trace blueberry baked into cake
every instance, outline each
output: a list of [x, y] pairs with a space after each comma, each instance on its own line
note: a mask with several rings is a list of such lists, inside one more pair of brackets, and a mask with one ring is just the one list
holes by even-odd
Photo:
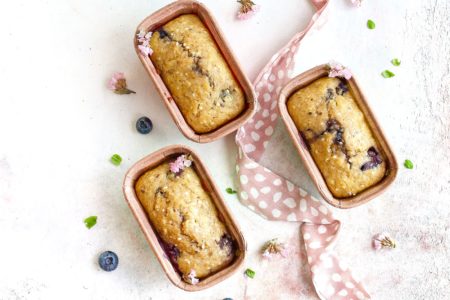
[[305, 142], [308, 146], [312, 156], [323, 176], [331, 193], [338, 198], [343, 198], [353, 196], [377, 183], [385, 176], [386, 170], [385, 158], [380, 151], [380, 147], [372, 133], [363, 114], [354, 99], [345, 81], [337, 78], [321, 78], [294, 93], [287, 101], [287, 108], [290, 115]]
[[201, 180], [192, 166], [193, 162], [185, 154], [166, 162], [144, 173], [138, 180], [135, 186], [136, 195], [144, 208], [154, 229], [158, 234], [167, 255], [175, 269], [180, 273], [184, 281], [195, 284], [200, 280], [226, 267], [233, 261], [236, 249], [235, 242], [220, 219], [217, 210], [208, 193], [204, 190]]
[[197, 133], [207, 133], [215, 130], [235, 118], [242, 113], [245, 107], [245, 98], [241, 88], [237, 82], [208, 30], [197, 15], [187, 14], [178, 17], [159, 28], [153, 34], [150, 40], [150, 46], [153, 51], [151, 59], [179, 108], [189, 126]]

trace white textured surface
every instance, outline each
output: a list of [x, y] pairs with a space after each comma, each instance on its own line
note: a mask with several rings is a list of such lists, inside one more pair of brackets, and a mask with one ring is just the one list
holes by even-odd
[[[2, 42], [0, 61], [0, 229], [0, 299], [221, 299], [226, 297], [254, 299], [315, 299], [303, 258], [261, 264], [256, 253], [263, 242], [277, 235], [298, 244], [298, 225], [267, 222], [240, 205], [235, 197], [225, 194], [229, 206], [239, 221], [248, 243], [248, 258], [245, 265], [257, 271], [256, 279], [245, 281], [241, 273], [204, 292], [189, 294], [175, 288], [165, 277], [123, 199], [121, 185], [124, 173], [133, 162], [164, 145], [182, 143], [190, 145], [201, 154], [222, 189], [233, 185], [235, 149], [232, 136], [206, 146], [189, 143], [177, 130], [134, 52], [131, 39], [136, 26], [144, 17], [170, 1], [54, 1], [18, 1], [5, 2], [0, 11], [0, 35]], [[361, 9], [351, 8], [345, 0], [332, 0], [328, 23], [302, 45], [298, 58], [297, 73], [334, 58], [352, 68], [395, 150], [400, 164], [408, 157], [417, 167], [410, 171], [400, 167], [397, 181], [389, 191], [371, 203], [349, 211], [335, 211], [344, 224], [336, 249], [364, 282], [374, 299], [446, 299], [450, 291], [450, 91], [450, 37], [449, 28], [450, 4], [447, 0], [424, 1], [366, 1]], [[282, 46], [297, 29], [304, 27], [313, 10], [305, 0], [261, 1], [262, 10], [253, 20], [242, 22], [234, 21], [235, 1], [205, 1], [217, 18], [246, 72], [253, 78], [275, 50]], [[278, 157], [276, 168], [303, 186], [310, 185], [283, 127], [279, 125], [276, 135], [277, 147], [271, 147], [271, 159]], [[138, 92], [136, 96], [116, 96], [104, 87], [111, 73], [118, 70], [126, 72], [130, 87]], [[389, 252], [375, 253], [369, 248], [372, 234], [385, 230], [398, 239], [398, 249]], [[96, 264], [97, 254], [108, 249], [117, 251], [120, 261], [119, 269], [111, 273], [100, 271]], [[133, 128], [136, 118], [145, 114], [152, 118], [155, 128], [149, 136], [139, 135]], [[91, 231], [85, 228], [81, 220], [92, 214], [99, 216], [98, 223]], [[125, 160], [119, 168], [111, 165], [107, 159], [117, 151]], [[387, 67], [397, 75], [391, 79], [383, 79], [379, 73]], [[377, 23], [377, 29], [369, 31], [365, 24], [369, 17]], [[392, 67], [389, 61], [396, 56], [402, 60], [402, 67]]]

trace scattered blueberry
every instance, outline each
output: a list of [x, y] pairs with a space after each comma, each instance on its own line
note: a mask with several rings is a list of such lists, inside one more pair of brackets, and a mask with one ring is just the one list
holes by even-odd
[[222, 300], [234, 300], [231, 298], [225, 298]]
[[147, 134], [151, 132], [153, 127], [152, 121], [147, 117], [142, 117], [138, 119], [136, 123], [136, 128], [139, 133], [143, 134]]
[[106, 251], [102, 253], [101, 253], [98, 260], [100, 267], [105, 271], [109, 272], [114, 270], [117, 268], [119, 261], [118, 257], [114, 252], [110, 251]]

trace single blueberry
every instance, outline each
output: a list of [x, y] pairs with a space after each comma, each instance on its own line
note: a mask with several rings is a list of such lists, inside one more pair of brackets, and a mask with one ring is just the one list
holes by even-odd
[[234, 300], [231, 298], [225, 298], [222, 300]]
[[372, 157], [372, 161], [376, 163], [378, 165], [382, 163], [383, 161], [381, 155], [376, 155], [373, 159]]
[[348, 93], [348, 88], [346, 84], [341, 81], [337, 87], [335, 89], [337, 94], [340, 95], [344, 95], [347, 91]]
[[159, 33], [159, 37], [162, 39], [169, 36], [167, 31], [163, 30], [165, 29], [161, 27], [161, 28], [157, 30]]
[[233, 251], [234, 247], [234, 242], [231, 236], [227, 233], [225, 233], [218, 242], [219, 247], [222, 249], [226, 249], [228, 255], [231, 255]]
[[329, 101], [335, 98], [334, 92], [333, 89], [329, 88], [328, 87], [326, 95], [325, 98], [326, 96], [326, 101]]
[[361, 171], [365, 171], [373, 168], [377, 166], [376, 165], [374, 162], [370, 161], [365, 163], [361, 166], [360, 170], [361, 168]]
[[136, 128], [139, 133], [143, 134], [147, 134], [151, 132], [153, 127], [152, 121], [147, 117], [142, 117], [138, 119], [136, 123]]
[[178, 271], [179, 266], [178, 265], [178, 259], [180, 255], [180, 250], [174, 245], [163, 242], [162, 241], [162, 245], [164, 249], [166, 254], [171, 262]]
[[114, 270], [117, 268], [119, 261], [118, 257], [114, 252], [110, 251], [106, 251], [102, 253], [101, 253], [99, 257], [98, 262], [101, 268], [105, 271], [109, 272]]
[[334, 143], [339, 145], [343, 145], [344, 141], [343, 136], [343, 129], [339, 129], [336, 133], [335, 140], [334, 138]]
[[369, 157], [374, 157], [378, 155], [378, 153], [376, 149], [373, 146], [369, 148], [367, 152]]

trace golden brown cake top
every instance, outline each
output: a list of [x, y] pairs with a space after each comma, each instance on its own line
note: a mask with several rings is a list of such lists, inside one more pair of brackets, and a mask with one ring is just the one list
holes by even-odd
[[196, 133], [206, 133], [214, 130], [237, 117], [245, 109], [245, 98], [241, 89], [208, 30], [197, 15], [187, 14], [178, 17], [159, 28], [151, 37], [150, 44], [153, 51], [151, 58], [188, 124]]
[[170, 170], [169, 162], [166, 162], [148, 171], [139, 178], [135, 186], [136, 193], [148, 215], [152, 225], [165, 244], [166, 252], [174, 265], [182, 273], [185, 280], [192, 283], [188, 276], [193, 273], [196, 278], [203, 278], [221, 269], [230, 263], [234, 257], [234, 247], [232, 239], [223, 223], [219, 220], [218, 213], [209, 195], [204, 189], [199, 177], [191, 165], [176, 173]]
[[323, 176], [330, 190], [335, 197], [341, 198], [355, 195], [380, 181], [385, 175], [386, 169], [385, 160], [362, 112], [359, 108], [346, 82], [336, 78], [321, 78], [294, 93], [287, 101], [288, 111], [296, 126], [307, 143], [311, 153]]

